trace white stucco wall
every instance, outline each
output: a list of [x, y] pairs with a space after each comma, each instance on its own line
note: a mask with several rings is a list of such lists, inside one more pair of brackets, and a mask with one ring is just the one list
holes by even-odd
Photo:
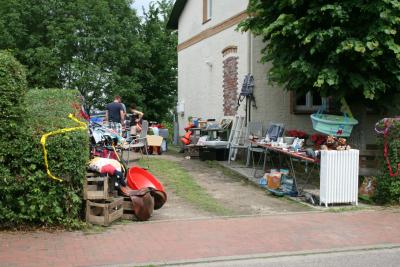
[[272, 63], [262, 64], [259, 62], [261, 58], [261, 50], [264, 46], [260, 38], [254, 38], [252, 44], [252, 66], [255, 84], [254, 94], [258, 108], [252, 110], [252, 121], [262, 121], [265, 128], [268, 127], [269, 122], [277, 122], [285, 124], [285, 128], [294, 129], [301, 129], [307, 132], [312, 132], [312, 127], [309, 115], [295, 115], [290, 113], [290, 100], [289, 93], [283, 90], [280, 87], [272, 85], [268, 83], [266, 74]]
[[[183, 129], [187, 124], [187, 118], [190, 116], [206, 119], [214, 118], [219, 121], [224, 116], [223, 105], [223, 60], [230, 56], [238, 56], [238, 94], [239, 94], [244, 77], [249, 72], [248, 59], [248, 35], [235, 31], [236, 25], [227, 29], [186, 48], [178, 52], [178, 103], [184, 103], [184, 113], [178, 115], [180, 134], [184, 133]], [[179, 19], [178, 30], [178, 43], [184, 42], [207, 29], [212, 27], [242, 12], [247, 8], [248, 0], [235, 0], [235, 4], [232, 4], [232, 0], [212, 0], [212, 19], [203, 25], [203, 0], [189, 0], [186, 5]], [[237, 53], [231, 54], [223, 57], [222, 50], [229, 46], [238, 46]], [[244, 113], [243, 105], [237, 112], [240, 114]]]
[[[248, 71], [248, 66], [247, 61], [248, 57], [247, 44], [247, 34], [243, 34], [235, 31], [235, 26], [230, 28], [183, 50], [178, 53], [178, 102], [184, 102], [184, 114], [179, 115], [180, 134], [184, 133], [183, 129], [187, 123], [187, 118], [190, 116], [208, 119], [213, 118], [219, 120], [224, 117], [223, 106], [223, 60], [225, 59], [222, 54], [222, 50], [228, 46], [233, 45], [238, 47], [238, 52], [227, 56], [238, 56], [238, 95], [244, 78]], [[243, 114], [243, 104], [237, 113]]]
[[179, 31], [178, 36], [178, 43], [183, 42], [205, 30], [233, 16], [238, 14], [246, 9], [248, 4], [248, 0], [212, 0], [212, 16], [211, 20], [203, 24], [203, 0], [188, 0], [182, 13], [179, 19], [178, 26]]

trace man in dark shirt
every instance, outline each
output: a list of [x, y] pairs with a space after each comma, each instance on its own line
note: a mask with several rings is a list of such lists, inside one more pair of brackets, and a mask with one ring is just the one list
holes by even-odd
[[108, 125], [110, 129], [114, 130], [118, 135], [122, 136], [122, 132], [124, 125], [124, 121], [125, 121], [123, 108], [121, 104], [121, 100], [120, 96], [115, 96], [114, 100], [113, 102], [108, 104], [106, 108], [106, 116], [105, 121], [109, 123]]

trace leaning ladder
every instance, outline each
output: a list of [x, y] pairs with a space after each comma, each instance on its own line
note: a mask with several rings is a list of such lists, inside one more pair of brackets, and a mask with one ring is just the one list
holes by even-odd
[[238, 149], [236, 148], [242, 143], [240, 142], [244, 143], [244, 135], [245, 117], [236, 115], [233, 123], [232, 130], [230, 134], [229, 141], [230, 148], [229, 157], [228, 161], [235, 161]]

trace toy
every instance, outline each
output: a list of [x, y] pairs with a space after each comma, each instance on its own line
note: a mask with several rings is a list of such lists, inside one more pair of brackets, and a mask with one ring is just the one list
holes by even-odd
[[351, 149], [352, 148], [348, 145], [347, 144], [347, 140], [344, 138], [337, 138], [333, 136], [328, 136], [325, 144], [321, 146], [321, 150], [335, 150], [342, 151]]
[[339, 150], [348, 150], [352, 148], [348, 145], [347, 144], [347, 140], [344, 138], [339, 138], [338, 141], [338, 145], [336, 149]]
[[335, 138], [335, 137], [331, 135], [327, 137], [325, 144], [321, 146], [321, 150], [334, 150], [336, 149], [338, 145], [337, 142], [337, 138]]

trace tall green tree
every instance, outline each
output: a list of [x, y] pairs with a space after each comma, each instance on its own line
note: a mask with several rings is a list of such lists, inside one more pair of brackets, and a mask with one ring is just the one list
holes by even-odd
[[340, 96], [386, 105], [398, 101], [400, 92], [400, 2], [396, 0], [377, 0], [373, 1], [353, 0], [331, 0], [327, 1], [311, 0], [284, 0], [280, 1], [266, 0], [250, 0], [248, 10], [250, 17], [241, 24], [241, 29], [245, 31], [249, 30], [261, 37], [265, 43], [262, 60], [264, 62], [270, 61], [274, 65], [268, 72], [268, 77], [270, 81], [283, 85], [286, 89], [304, 93], [309, 90], [319, 92], [323, 95]]
[[169, 14], [173, 6], [173, 1], [169, 0], [163, 0], [150, 3], [148, 11], [144, 13], [144, 20], [141, 27], [141, 34], [142, 42], [145, 44], [146, 60], [142, 62], [142, 70], [140, 74], [142, 89], [140, 90], [146, 118], [153, 120], [160, 121], [167, 119], [176, 102], [177, 86], [177, 54], [176, 50], [177, 42], [177, 33], [166, 28]]
[[19, 61], [28, 67], [27, 77], [29, 87], [72, 87], [78, 89], [87, 99], [89, 105], [100, 104], [98, 100], [110, 98], [114, 94], [122, 92], [137, 93], [140, 86], [138, 79], [141, 63], [144, 59], [143, 46], [139, 37], [140, 22], [135, 10], [131, 9], [131, 0], [76, 0], [68, 1], [46, 0], [0, 0], [0, 48], [11, 49]]

